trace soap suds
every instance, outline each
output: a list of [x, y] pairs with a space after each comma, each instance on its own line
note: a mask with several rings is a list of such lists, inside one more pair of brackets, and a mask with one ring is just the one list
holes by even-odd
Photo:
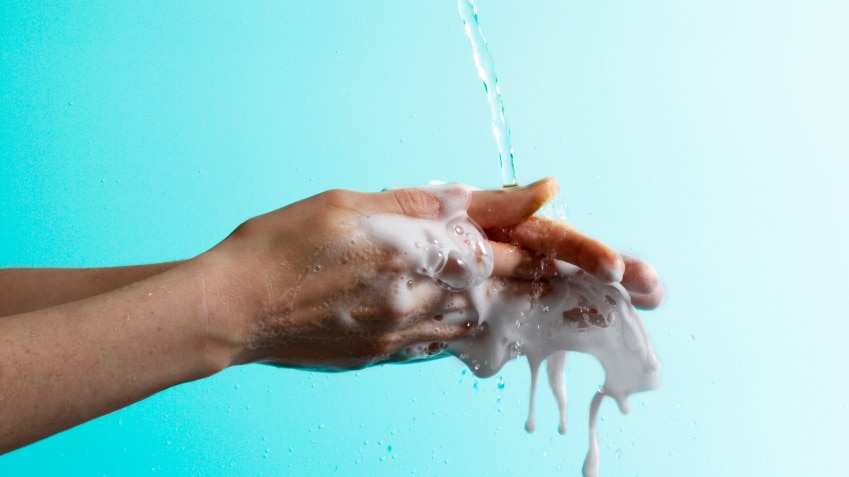
[[[401, 289], [412, 288], [423, 280], [430, 280], [453, 292], [451, 308], [438, 316], [446, 323], [461, 323], [477, 319], [478, 326], [465, 338], [448, 342], [446, 350], [460, 359], [479, 377], [489, 377], [498, 372], [505, 363], [521, 355], [526, 356], [531, 370], [531, 387], [528, 419], [525, 426], [530, 433], [535, 429], [533, 405], [539, 367], [545, 360], [549, 382], [560, 409], [559, 432], [566, 432], [565, 351], [578, 351], [594, 355], [605, 369], [605, 382], [593, 399], [590, 410], [590, 446], [583, 468], [584, 475], [590, 477], [598, 475], [598, 447], [596, 417], [601, 400], [606, 396], [614, 398], [623, 414], [630, 410], [627, 399], [630, 394], [659, 387], [660, 363], [652, 349], [647, 332], [626, 291], [617, 283], [604, 283], [576, 267], [563, 262], [557, 262], [557, 276], [538, 282], [521, 282], [490, 277], [493, 266], [492, 249], [483, 232], [467, 215], [471, 189], [461, 185], [423, 187], [437, 196], [441, 203], [441, 216], [428, 220], [385, 214], [363, 218], [361, 225], [371, 239], [394, 247], [404, 256], [413, 272]], [[412, 360], [429, 358], [443, 349], [427, 343], [410, 346], [403, 353]]]

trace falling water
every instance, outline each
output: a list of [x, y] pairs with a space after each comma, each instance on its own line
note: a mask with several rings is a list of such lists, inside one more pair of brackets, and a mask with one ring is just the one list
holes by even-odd
[[477, 10], [473, 0], [458, 0], [459, 13], [464, 23], [465, 31], [472, 45], [475, 64], [479, 75], [484, 85], [491, 111], [493, 132], [499, 152], [501, 166], [502, 182], [505, 187], [512, 187], [517, 185], [514, 163], [513, 152], [510, 139], [510, 132], [506, 122], [502, 98], [497, 76], [495, 72], [494, 61], [480, 27]]

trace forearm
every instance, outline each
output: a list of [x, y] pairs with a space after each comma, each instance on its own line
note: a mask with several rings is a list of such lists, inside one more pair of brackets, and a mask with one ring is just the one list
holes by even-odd
[[226, 337], [220, 336], [208, 325], [204, 269], [192, 262], [123, 288], [60, 306], [8, 317], [0, 321], [0, 454], [120, 408], [174, 385], [211, 375], [230, 364], [232, 352]]
[[67, 303], [105, 293], [148, 278], [168, 270], [184, 262], [171, 262], [157, 264], [121, 267], [93, 268], [30, 268], [0, 269], [0, 317], [24, 313]]

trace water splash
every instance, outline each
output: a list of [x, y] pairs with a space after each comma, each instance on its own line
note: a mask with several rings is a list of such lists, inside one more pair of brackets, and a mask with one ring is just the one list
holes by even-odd
[[504, 106], [492, 56], [480, 27], [477, 9], [473, 0], [458, 0], [459, 12], [464, 24], [465, 31], [472, 45], [475, 64], [479, 75], [483, 82], [492, 114], [492, 129], [498, 148], [501, 166], [502, 180], [503, 187], [513, 187], [518, 185], [515, 172], [513, 151], [510, 138], [510, 130], [506, 123]]

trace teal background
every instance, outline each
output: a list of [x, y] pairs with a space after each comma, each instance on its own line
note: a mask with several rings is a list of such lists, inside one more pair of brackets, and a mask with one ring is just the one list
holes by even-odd
[[[655, 264], [668, 288], [666, 305], [643, 315], [664, 366], [662, 389], [632, 397], [633, 413], [622, 417], [611, 401], [601, 407], [602, 476], [848, 475], [849, 402], [846, 301], [849, 230], [845, 208], [849, 201], [849, 3], [838, 0], [480, 2], [481, 23], [495, 58], [514, 144], [520, 184], [552, 174], [560, 180], [569, 218], [578, 228]], [[0, 6], [0, 266], [101, 266], [190, 258], [212, 246], [243, 220], [330, 188], [372, 190], [439, 179], [497, 188], [501, 176], [484, 95], [453, 0], [422, 2], [14, 2]], [[567, 371], [570, 429], [565, 437], [556, 433], [556, 406], [544, 387], [538, 398], [538, 432], [523, 432], [529, 378], [524, 361], [511, 362], [496, 378], [477, 380], [456, 359], [333, 375], [248, 366], [185, 385], [0, 458], [1, 475], [578, 475], [587, 444], [587, 409], [591, 394], [604, 376], [591, 357], [573, 355]]]

